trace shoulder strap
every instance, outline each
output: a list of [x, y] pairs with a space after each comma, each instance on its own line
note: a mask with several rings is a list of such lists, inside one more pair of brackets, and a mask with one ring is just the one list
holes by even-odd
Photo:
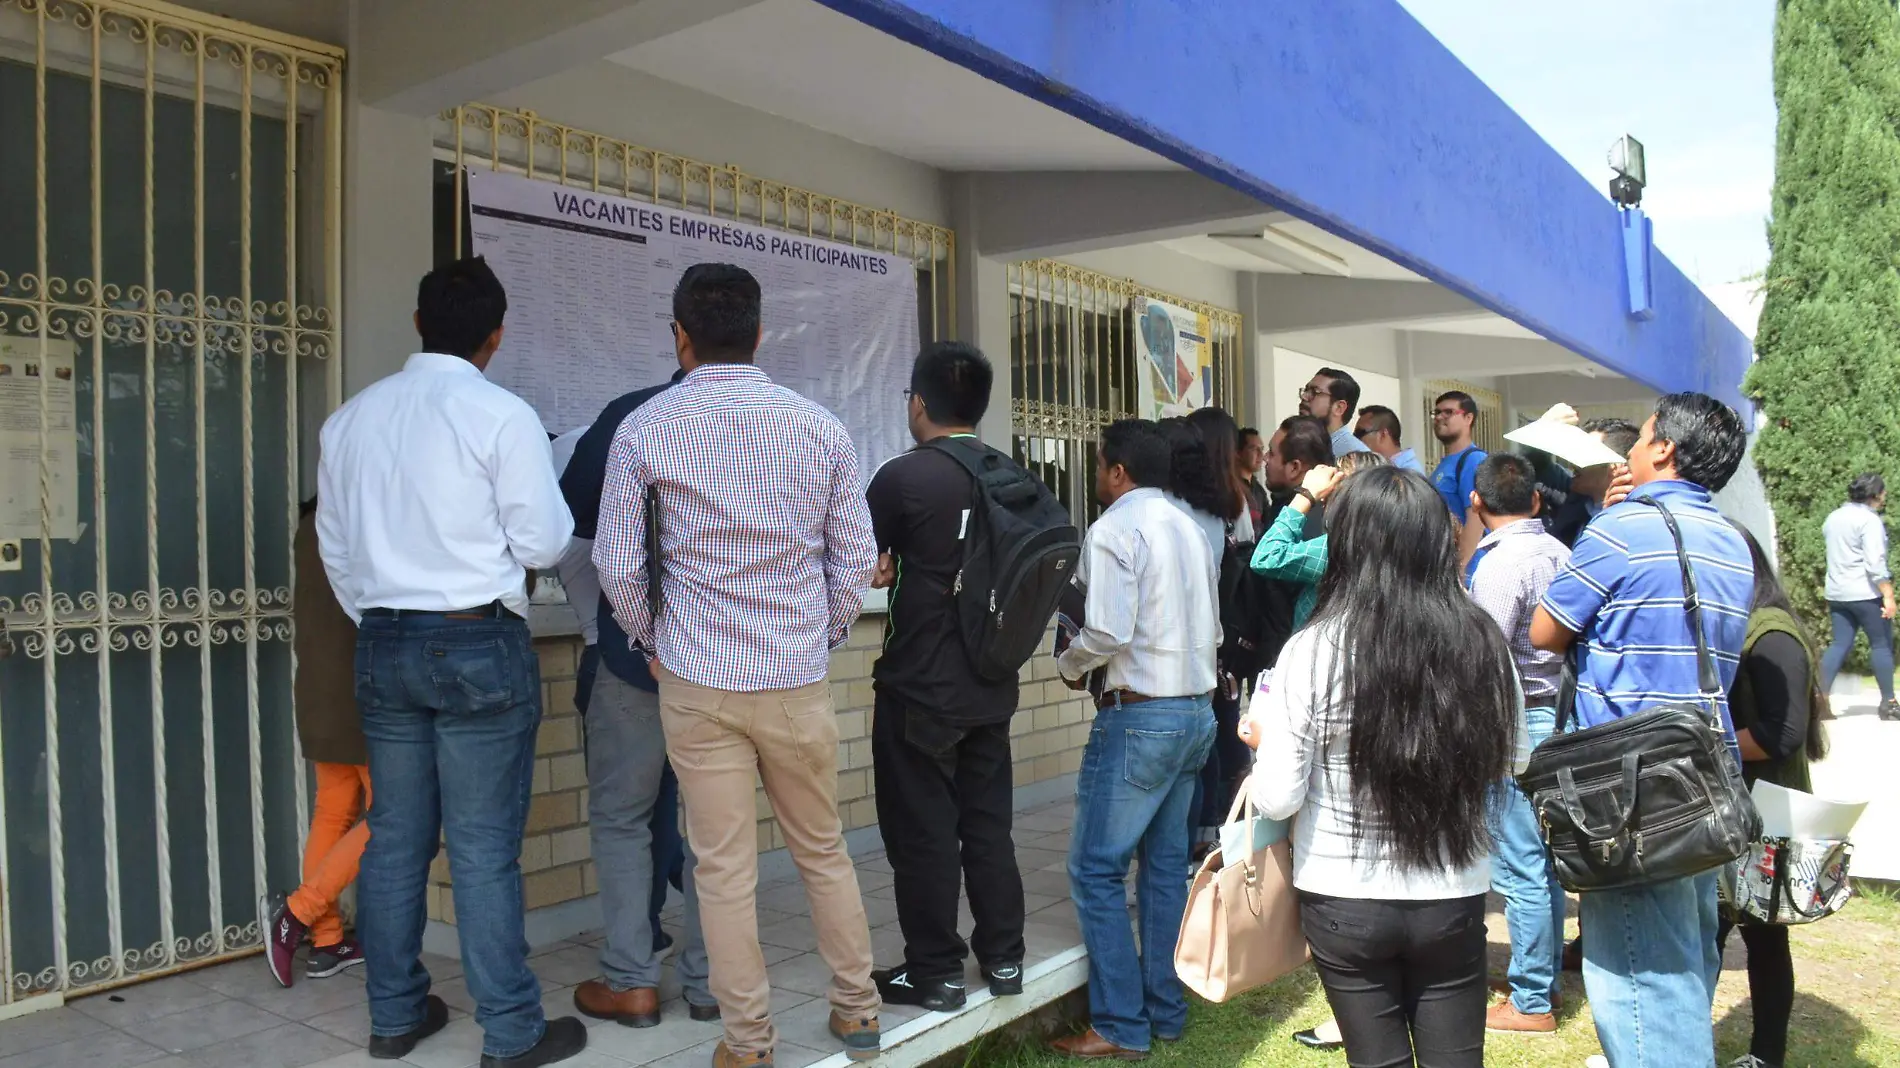
[[1631, 496], [1628, 501], [1655, 508], [1664, 520], [1674, 543], [1681, 572], [1685, 609], [1696, 647], [1699, 685], [1702, 695], [1709, 703], [1711, 714], [1719, 720], [1717, 705], [1722, 693], [1720, 681], [1701, 623], [1701, 608], [1698, 589], [1676, 518], [1661, 502], [1653, 498]]

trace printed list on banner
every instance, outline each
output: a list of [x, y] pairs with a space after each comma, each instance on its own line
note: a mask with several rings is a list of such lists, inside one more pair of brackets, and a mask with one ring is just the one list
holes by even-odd
[[527, 400], [555, 435], [591, 423], [614, 397], [665, 381], [677, 369], [670, 327], [672, 290], [684, 270], [697, 262], [725, 262], [745, 268], [759, 280], [763, 296], [763, 336], [756, 362], [773, 380], [831, 409], [851, 432], [866, 482], [879, 464], [910, 446], [903, 392], [920, 339], [915, 266], [902, 257], [507, 174], [470, 170], [468, 182], [474, 252], [485, 256], [507, 289], [509, 304], [502, 346], [488, 368], [487, 377]]
[[[75, 539], [80, 535], [75, 410], [75, 343], [69, 339], [49, 339], [42, 344], [38, 338], [0, 335], [0, 473], [0, 539], [40, 538]], [[46, 500], [42, 502], [43, 477]]]

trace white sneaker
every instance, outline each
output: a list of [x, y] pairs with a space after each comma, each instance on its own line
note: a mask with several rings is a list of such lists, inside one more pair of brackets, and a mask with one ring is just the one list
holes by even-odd
[[1730, 1063], [1729, 1068], [1768, 1068], [1767, 1062], [1763, 1061], [1751, 1054], [1745, 1054]]
[[1606, 1056], [1600, 1055], [1591, 1055], [1586, 1061], [1585, 1068], [1610, 1068], [1609, 1063]]

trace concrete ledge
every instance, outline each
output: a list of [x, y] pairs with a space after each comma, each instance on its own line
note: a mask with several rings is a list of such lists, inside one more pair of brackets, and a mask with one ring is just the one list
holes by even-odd
[[[883, 1050], [876, 1062], [881, 1068], [914, 1068], [931, 1062], [1034, 1013], [1086, 985], [1089, 970], [1085, 947], [1078, 945], [1026, 970], [1023, 995], [999, 999], [984, 989], [970, 997], [964, 1008], [953, 1014], [928, 1013], [883, 1033]], [[842, 1051], [815, 1063], [811, 1068], [843, 1068], [854, 1063]]]

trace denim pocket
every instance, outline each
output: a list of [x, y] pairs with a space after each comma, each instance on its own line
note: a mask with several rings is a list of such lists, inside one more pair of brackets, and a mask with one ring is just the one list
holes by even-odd
[[1187, 731], [1147, 731], [1132, 729], [1125, 729], [1125, 760], [1124, 777], [1129, 784], [1143, 791], [1153, 791], [1171, 782], [1181, 771], [1182, 748], [1187, 736]]
[[799, 692], [797, 696], [786, 696], [781, 702], [798, 757], [811, 770], [822, 774], [835, 772], [839, 739], [837, 721], [828, 689], [822, 684], [813, 692]]
[[467, 715], [481, 715], [501, 712], [516, 704], [514, 659], [507, 641], [495, 639], [459, 641], [430, 640], [422, 642], [422, 650], [441, 712]]

